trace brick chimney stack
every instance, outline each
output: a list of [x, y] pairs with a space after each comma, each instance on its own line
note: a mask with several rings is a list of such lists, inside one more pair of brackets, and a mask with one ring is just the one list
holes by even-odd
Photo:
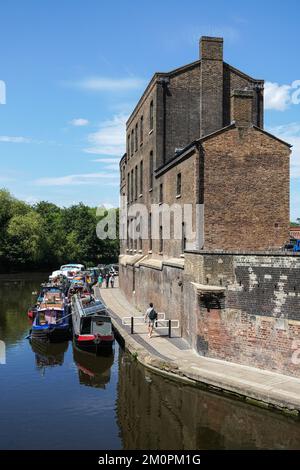
[[216, 60], [223, 61], [223, 38], [202, 36], [200, 39], [200, 59]]
[[231, 96], [231, 122], [235, 122], [238, 127], [247, 127], [252, 125], [253, 121], [252, 117], [253, 113], [253, 91], [249, 90], [234, 90]]
[[223, 126], [223, 38], [213, 37], [207, 37], [205, 36], [200, 38], [200, 57], [201, 61], [200, 82], [200, 136], [202, 137], [222, 128]]

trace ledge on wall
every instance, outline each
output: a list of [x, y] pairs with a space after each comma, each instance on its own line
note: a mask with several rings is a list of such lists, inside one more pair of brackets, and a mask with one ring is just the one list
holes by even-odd
[[163, 260], [163, 265], [179, 268], [184, 269], [185, 262], [184, 258], [168, 258], [170, 259]]
[[199, 284], [194, 282], [191, 282], [191, 283], [195, 288], [199, 294], [208, 293], [220, 293], [225, 292], [226, 288], [227, 287], [222, 286], [212, 285]]
[[137, 263], [138, 265], [147, 267], [159, 270], [163, 270], [163, 266], [168, 266], [181, 269], [184, 269], [184, 264], [185, 260], [182, 258], [157, 259], [155, 259], [157, 258], [147, 258], [149, 259], [142, 260]]
[[163, 262], [163, 261], [159, 259], [149, 258], [151, 259], [144, 260], [138, 264], [141, 266], [143, 266], [159, 270], [162, 270]]
[[120, 256], [119, 261], [122, 266], [131, 265], [133, 265], [146, 256], [142, 254], [137, 254], [135, 255], [126, 255]]

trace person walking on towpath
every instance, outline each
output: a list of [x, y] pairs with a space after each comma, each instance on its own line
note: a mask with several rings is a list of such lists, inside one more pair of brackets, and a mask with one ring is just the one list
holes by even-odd
[[101, 288], [102, 288], [103, 281], [103, 277], [102, 274], [99, 274], [98, 279], [98, 287]]
[[114, 274], [112, 274], [110, 279], [111, 287], [112, 288], [114, 288]]
[[110, 275], [107, 273], [105, 277], [106, 284], [106, 288], [110, 287], [109, 286]]
[[157, 313], [154, 308], [153, 305], [152, 301], [149, 305], [149, 307], [146, 311], [145, 316], [145, 322], [148, 321], [148, 335], [150, 339], [152, 336], [153, 329], [155, 322], [157, 319]]

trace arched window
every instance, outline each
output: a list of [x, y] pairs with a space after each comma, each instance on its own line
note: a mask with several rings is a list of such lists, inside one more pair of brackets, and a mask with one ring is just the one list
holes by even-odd
[[128, 173], [127, 176], [127, 203], [130, 203], [130, 173]]
[[153, 101], [151, 101], [150, 106], [150, 120], [149, 118], [150, 131], [153, 130], [154, 122], [154, 118], [153, 111], [154, 113], [153, 106]]
[[181, 181], [182, 181], [181, 177], [181, 173], [178, 173], [177, 176], [177, 185], [176, 189], [177, 193], [177, 196], [180, 196], [181, 194]]
[[140, 166], [140, 195], [144, 194], [143, 193], [143, 162], [141, 159]]
[[182, 244], [182, 252], [183, 254], [186, 248], [186, 235], [185, 224], [186, 223], [182, 222], [182, 242], [181, 240]]
[[131, 135], [131, 155], [133, 155], [134, 151], [134, 131], [132, 128]]
[[149, 157], [149, 190], [153, 188], [153, 172], [154, 166], [153, 155], [153, 151], [151, 151]]
[[159, 251], [162, 255], [163, 251], [163, 228], [164, 227], [160, 226], [159, 231]]
[[143, 124], [143, 116], [141, 116], [140, 123], [140, 143], [142, 146], [143, 142], [143, 132], [144, 134], [143, 126], [144, 122]]
[[138, 150], [138, 123], [136, 123], [135, 130], [135, 152], [139, 151]]
[[151, 211], [149, 214], [148, 229], [149, 246], [149, 251], [152, 251], [152, 216]]
[[163, 202], [163, 185], [161, 182], [160, 186], [159, 195], [159, 203], [162, 204]]
[[135, 174], [134, 179], [135, 177], [134, 188], [135, 188], [134, 191], [134, 200], [136, 201], [138, 197], [138, 167], [136, 164], [135, 169]]

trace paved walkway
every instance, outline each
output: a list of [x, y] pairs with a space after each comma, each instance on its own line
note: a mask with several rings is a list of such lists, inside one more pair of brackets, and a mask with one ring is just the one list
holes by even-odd
[[122, 324], [122, 318], [130, 316], [141, 316], [145, 312], [139, 312], [128, 302], [118, 287], [108, 289], [104, 288], [95, 290], [96, 295], [101, 297], [110, 311], [115, 327], [124, 341], [127, 348], [146, 366], [158, 369], [162, 373], [170, 375], [179, 380], [188, 380], [194, 383], [203, 384], [216, 389], [235, 394], [246, 399], [251, 402], [258, 402], [267, 406], [273, 406], [286, 410], [291, 410], [296, 413], [300, 410], [300, 379], [256, 368], [200, 356], [190, 348], [188, 344], [181, 338], [167, 338], [154, 331], [153, 338], [148, 338], [146, 325], [136, 326], [134, 335], [130, 335], [130, 328]]

